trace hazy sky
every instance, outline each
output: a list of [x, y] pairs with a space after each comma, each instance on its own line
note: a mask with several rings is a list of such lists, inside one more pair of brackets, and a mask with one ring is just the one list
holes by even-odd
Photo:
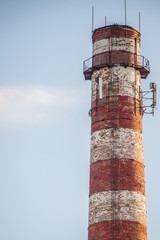
[[[91, 6], [95, 5], [95, 28], [103, 26], [105, 17], [107, 15], [107, 24], [124, 24], [124, 1], [114, 0], [83, 0], [79, 1], [67, 0], [0, 0], [0, 132], [0, 240], [87, 240], [88, 216], [89, 172], [90, 124], [88, 113], [90, 106], [90, 82], [85, 81], [83, 75], [83, 61], [91, 56], [92, 51], [91, 38]], [[160, 158], [159, 154], [160, 142], [160, 114], [157, 110], [154, 117], [147, 115], [143, 117], [144, 148], [148, 226], [148, 239], [160, 239], [159, 223], [160, 209]], [[160, 47], [159, 43], [160, 35], [159, 27], [160, 21], [160, 0], [127, 0], [127, 24], [138, 28], [138, 15], [141, 11], [141, 30], [142, 35], [141, 48], [141, 54], [151, 61], [151, 73], [147, 80], [142, 80], [144, 89], [149, 89], [149, 82], [156, 82], [158, 86], [158, 109], [159, 107], [159, 67]]]

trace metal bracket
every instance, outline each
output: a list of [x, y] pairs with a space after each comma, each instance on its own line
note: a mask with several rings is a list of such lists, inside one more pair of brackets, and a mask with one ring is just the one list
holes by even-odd
[[154, 117], [154, 110], [156, 106], [156, 101], [157, 85], [155, 83], [151, 82], [149, 86], [150, 86], [150, 90], [146, 91], [142, 91], [140, 92], [142, 100], [142, 104], [143, 114], [152, 114]]

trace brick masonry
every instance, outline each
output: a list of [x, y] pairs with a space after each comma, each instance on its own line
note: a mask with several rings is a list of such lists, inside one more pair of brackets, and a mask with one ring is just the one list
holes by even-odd
[[115, 95], [131, 97], [131, 98], [135, 98], [139, 101], [139, 89], [141, 82], [141, 76], [138, 70], [133, 69], [135, 68], [129, 67], [126, 68], [122, 66], [116, 66], [111, 68], [105, 67], [107, 68], [102, 68], [99, 70], [93, 72], [92, 77], [91, 87], [92, 91], [92, 103], [97, 100], [96, 93], [97, 88], [97, 84], [94, 79], [98, 76], [102, 78], [103, 85], [102, 90], [103, 97], [111, 96]]
[[111, 98], [105, 97], [104, 98], [97, 101], [92, 102], [92, 113], [91, 111], [92, 117], [92, 121], [91, 130], [92, 134], [94, 132], [102, 129], [115, 128], [119, 127], [120, 128], [129, 128], [139, 132], [142, 133], [142, 121], [141, 110], [139, 101], [134, 98], [126, 96], [118, 96], [117, 99], [117, 103], [116, 105], [112, 104]]
[[136, 54], [128, 51], [129, 52], [122, 50], [111, 50], [113, 51], [103, 52], [102, 52], [93, 56], [93, 60], [92, 64], [93, 68], [98, 68], [100, 66], [106, 66], [107, 64], [111, 66], [113, 66], [113, 64], [118, 64], [126, 66], [139, 66], [140, 64], [140, 55], [137, 55], [137, 52]]
[[[89, 226], [89, 231], [88, 240], [109, 240], [114, 239], [110, 237], [113, 236], [115, 240], [116, 239], [121, 240], [135, 239], [139, 239], [143, 240], [146, 239], [147, 231], [147, 227], [137, 222], [125, 221], [104, 221], [106, 222], [102, 222], [95, 224]], [[132, 237], [132, 238], [130, 237], [131, 235]]]
[[91, 136], [91, 154], [90, 163], [91, 163], [107, 159], [118, 158], [122, 158], [133, 159], [136, 161], [143, 163], [143, 141], [142, 134], [131, 129], [125, 128], [111, 128], [109, 129], [105, 129], [94, 132]]
[[109, 38], [122, 38], [137, 39], [138, 42], [140, 42], [140, 35], [139, 31], [131, 27], [127, 26], [112, 25], [112, 26], [105, 28], [106, 27], [102, 28], [96, 29], [93, 34], [92, 39], [93, 43], [102, 39]]
[[141, 193], [145, 196], [145, 191], [144, 170], [144, 166], [143, 164], [132, 159], [108, 159], [110, 160], [105, 160], [93, 163], [90, 167], [90, 196], [94, 193], [110, 190], [119, 190], [117, 189], [136, 191]]
[[[119, 50], [124, 51], [135, 53], [135, 40], [134, 39], [126, 38], [118, 38], [112, 37], [114, 38], [108, 38], [102, 39], [98, 41], [95, 41], [93, 45], [93, 55], [95, 55], [103, 52], [112, 51], [110, 50], [114, 51], [116, 50], [119, 51]], [[140, 43], [138, 41], [137, 45], [137, 49], [138, 49], [136, 53], [139, 54], [140, 54], [140, 49], [139, 45]]]
[[[106, 191], [92, 194], [90, 197], [89, 208], [89, 225], [96, 223], [113, 220], [113, 215], [115, 220], [126, 220], [134, 222], [140, 222], [141, 224], [146, 226], [146, 205], [145, 196], [139, 192], [127, 190], [118, 190], [120, 191], [108, 190], [110, 191]], [[115, 212], [115, 216], [113, 213]]]
[[[92, 100], [90, 113], [91, 117], [91, 143], [90, 166], [89, 214], [88, 240], [106, 240], [115, 239], [124, 240], [126, 239], [147, 240], [146, 206], [145, 191], [144, 169], [143, 148], [142, 121], [141, 96], [141, 71], [135, 66], [141, 62], [139, 56], [140, 52], [140, 33], [132, 27], [114, 25], [95, 30], [92, 37], [93, 43], [93, 71], [91, 79]], [[102, 80], [101, 94], [100, 91], [100, 83], [95, 78], [98, 77]]]

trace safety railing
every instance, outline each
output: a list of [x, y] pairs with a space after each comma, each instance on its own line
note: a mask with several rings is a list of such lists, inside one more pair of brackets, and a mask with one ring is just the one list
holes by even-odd
[[150, 71], [150, 67], [149, 60], [147, 60], [144, 56], [135, 54], [134, 53], [126, 52], [118, 53], [120, 52], [104, 52], [106, 53], [102, 53], [89, 58], [83, 62], [83, 71], [85, 76], [86, 74], [88, 80], [89, 78], [88, 76], [96, 69], [109, 66], [109, 67], [114, 66], [120, 65], [123, 66], [129, 66], [134, 67], [140, 71], [141, 75], [142, 78], [146, 78], [148, 74]]
[[90, 71], [92, 71], [92, 57], [88, 58], [87, 60], [83, 61], [83, 72]]
[[145, 68], [150, 72], [150, 67], [149, 60], [147, 60], [144, 56], [140, 55], [140, 66], [144, 67]]

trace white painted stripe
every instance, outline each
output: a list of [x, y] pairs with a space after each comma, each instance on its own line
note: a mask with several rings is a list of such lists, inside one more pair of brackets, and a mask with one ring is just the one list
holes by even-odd
[[133, 159], [143, 164], [143, 135], [139, 132], [132, 129], [126, 128], [121, 128], [113, 129], [115, 128], [111, 128], [109, 129], [103, 129], [92, 133], [91, 138], [91, 156], [90, 163], [96, 162], [102, 160], [108, 159], [119, 158]]
[[[131, 67], [128, 67], [126, 68], [122, 66], [116, 66], [118, 67], [107, 68], [103, 68], [94, 72], [92, 75], [92, 101], [94, 101], [96, 100], [96, 96], [97, 82], [96, 84], [95, 79], [98, 75], [102, 80], [102, 89], [103, 97], [109, 96], [108, 95], [108, 89], [110, 89], [109, 95], [111, 96], [116, 94], [120, 96], [128, 96], [134, 98], [139, 99], [139, 89], [141, 82], [141, 77], [140, 72]], [[118, 94], [116, 93], [114, 87], [113, 89], [109, 88], [109, 83], [114, 81], [118, 81], [118, 90], [117, 88]]]
[[94, 193], [94, 194], [90, 196], [89, 209], [89, 225], [105, 221], [118, 220], [126, 220], [131, 221], [138, 222], [146, 226], [146, 203], [145, 196], [139, 192], [133, 191], [123, 190], [119, 190], [121, 191], [107, 191], [98, 193]]
[[[93, 48], [93, 55], [95, 55], [104, 52], [111, 50], [121, 50], [128, 51], [134, 53], [135, 53], [135, 41], [134, 39], [126, 38], [105, 38], [107, 39], [102, 39], [95, 42], [94, 41]], [[141, 44], [137, 43], [137, 53], [139, 56], [140, 52], [140, 45]]]

